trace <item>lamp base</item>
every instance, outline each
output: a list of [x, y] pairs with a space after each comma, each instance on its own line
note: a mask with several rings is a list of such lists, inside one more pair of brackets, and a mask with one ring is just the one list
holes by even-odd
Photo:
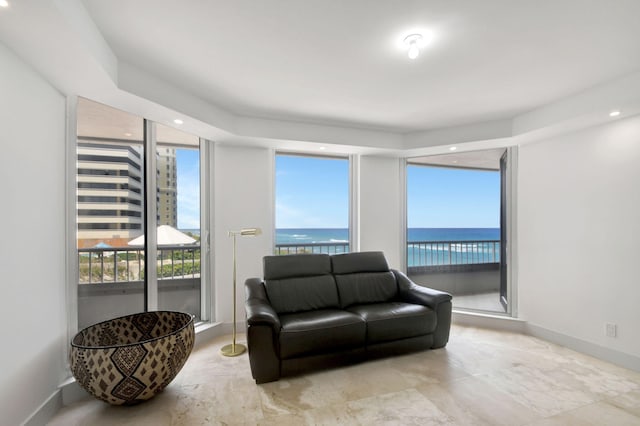
[[233, 344], [228, 344], [221, 348], [221, 354], [224, 356], [230, 357], [234, 357], [240, 355], [246, 351], [246, 347], [244, 345], [236, 343], [235, 345]]

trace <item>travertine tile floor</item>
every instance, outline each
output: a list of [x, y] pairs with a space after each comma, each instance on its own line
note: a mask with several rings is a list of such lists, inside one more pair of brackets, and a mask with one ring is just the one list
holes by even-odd
[[330, 370], [320, 371], [257, 386], [251, 378], [247, 354], [232, 359], [219, 356], [219, 348], [230, 339], [222, 337], [195, 350], [175, 381], [154, 399], [135, 407], [113, 407], [99, 401], [87, 399], [63, 408], [52, 421], [50, 425], [254, 425], [351, 424], [374, 425], [537, 425], [640, 425], [640, 374], [529, 336], [454, 325], [447, 348], [382, 359]]

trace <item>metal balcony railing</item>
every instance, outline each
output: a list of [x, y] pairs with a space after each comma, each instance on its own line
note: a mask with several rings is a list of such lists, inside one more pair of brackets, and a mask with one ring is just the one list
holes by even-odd
[[407, 243], [407, 263], [408, 267], [424, 267], [454, 265], [462, 265], [500, 263], [500, 240], [479, 240], [477, 241], [411, 241]]
[[[120, 283], [142, 281], [144, 277], [145, 251], [139, 248], [130, 248], [86, 248], [78, 249], [79, 284]], [[176, 245], [158, 247], [157, 266], [159, 280], [179, 278], [200, 277], [200, 246], [193, 246]]]
[[[415, 267], [453, 265], [489, 264], [500, 262], [500, 240], [478, 240], [476, 241], [412, 241], [407, 243], [407, 258], [409, 267]], [[326, 243], [319, 243], [275, 244], [275, 254], [280, 255], [309, 253], [319, 253], [336, 254], [349, 252], [349, 244], [341, 242], [330, 242]]]
[[313, 253], [336, 254], [345, 253], [349, 252], [349, 242], [324, 242], [322, 243], [277, 244], [275, 246], [275, 255], [281, 255], [296, 254]]

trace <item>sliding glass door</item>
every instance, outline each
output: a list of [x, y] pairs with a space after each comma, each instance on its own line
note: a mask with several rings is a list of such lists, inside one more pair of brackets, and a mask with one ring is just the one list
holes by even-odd
[[79, 275], [78, 296], [78, 327], [82, 328], [106, 319], [142, 311], [145, 307], [143, 280], [146, 271], [144, 243], [133, 246], [128, 243], [143, 234], [145, 224], [144, 203], [144, 193], [146, 181], [144, 170], [144, 119], [140, 117], [79, 97], [77, 108], [77, 237]]
[[78, 328], [119, 316], [149, 310], [174, 310], [191, 313], [199, 319], [203, 317], [202, 311], [201, 249], [200, 242], [201, 226], [200, 139], [192, 135], [80, 97], [77, 106], [77, 239], [79, 273], [78, 294]]
[[407, 270], [409, 277], [419, 284], [449, 292], [453, 297], [454, 308], [503, 313], [508, 312], [507, 299], [506, 250], [505, 174], [502, 170], [506, 164], [506, 153], [504, 149], [424, 157], [409, 159], [407, 164]]
[[156, 124], [156, 152], [157, 236], [158, 309], [188, 312], [200, 319], [201, 297], [201, 237], [200, 169], [200, 138], [164, 125]]

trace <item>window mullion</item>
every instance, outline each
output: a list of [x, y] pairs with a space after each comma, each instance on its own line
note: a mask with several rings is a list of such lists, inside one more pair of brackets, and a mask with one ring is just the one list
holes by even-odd
[[214, 276], [213, 271], [213, 254], [211, 248], [211, 229], [212, 217], [214, 210], [212, 204], [213, 195], [209, 193], [214, 186], [211, 170], [211, 165], [215, 163], [213, 158], [214, 152], [212, 142], [200, 137], [200, 200], [201, 258], [201, 268], [200, 272], [201, 280], [201, 312], [200, 316], [202, 321], [211, 320], [214, 316], [213, 307], [215, 306], [213, 298], [214, 290], [212, 285]]
[[152, 311], [158, 309], [158, 299], [157, 260], [157, 179], [156, 172], [157, 168], [156, 139], [155, 127], [152, 121], [144, 119], [144, 176], [145, 180], [144, 203], [144, 211], [145, 217], [144, 224], [145, 246], [145, 311]]
[[350, 252], [356, 252], [360, 250], [360, 241], [359, 230], [360, 192], [360, 155], [349, 155], [349, 192], [350, 196], [349, 215], [349, 234]]

